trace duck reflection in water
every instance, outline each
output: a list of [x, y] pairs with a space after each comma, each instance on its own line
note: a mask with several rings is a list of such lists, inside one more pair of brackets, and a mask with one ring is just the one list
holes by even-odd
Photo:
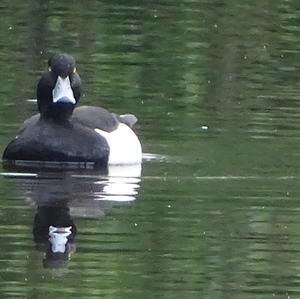
[[33, 231], [34, 240], [38, 249], [45, 252], [43, 263], [45, 267], [56, 268], [66, 266], [67, 262], [70, 258], [72, 253], [76, 251], [75, 238], [77, 229], [70, 215], [70, 211], [66, 201], [61, 201], [60, 206], [46, 207], [38, 207], [34, 220]]
[[76, 237], [80, 232], [80, 228], [75, 226], [76, 219], [81, 218], [98, 219], [111, 212], [112, 208], [117, 205], [127, 205], [132, 203], [136, 199], [140, 185], [140, 181], [141, 167], [135, 168], [122, 166], [119, 170], [117, 167], [110, 169], [110, 176], [104, 175], [96, 171], [48, 171], [50, 170], [33, 173], [12, 172], [4, 174], [17, 182], [16, 183], [21, 187], [21, 191], [29, 204], [37, 207], [37, 212], [34, 218], [33, 225], [33, 236], [38, 249], [45, 252], [43, 263], [45, 267], [57, 268], [67, 266], [72, 253], [74, 253], [76, 248]]

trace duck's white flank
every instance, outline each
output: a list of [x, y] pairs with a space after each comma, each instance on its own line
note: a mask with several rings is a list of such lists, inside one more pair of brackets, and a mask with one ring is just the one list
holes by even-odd
[[141, 163], [142, 159], [142, 149], [141, 144], [138, 138], [132, 130], [126, 124], [120, 123], [117, 129], [109, 133], [102, 130], [96, 128], [95, 131], [106, 139], [110, 149], [109, 159], [108, 164], [113, 165], [130, 164], [134, 164]]

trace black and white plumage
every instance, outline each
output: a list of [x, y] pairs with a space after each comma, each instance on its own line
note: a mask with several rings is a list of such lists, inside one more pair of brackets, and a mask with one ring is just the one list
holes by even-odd
[[137, 120], [135, 116], [130, 114], [118, 115], [110, 112], [103, 108], [91, 106], [83, 106], [75, 108], [80, 98], [81, 92], [81, 80], [76, 70], [75, 61], [73, 57], [67, 54], [56, 54], [48, 60], [48, 70], [42, 75], [37, 87], [37, 99], [39, 114], [33, 116], [25, 121], [18, 134], [8, 145], [3, 154], [3, 160], [74, 162], [92, 162], [101, 167], [109, 165], [123, 165], [141, 163], [142, 159], [142, 148], [139, 140], [131, 128]]

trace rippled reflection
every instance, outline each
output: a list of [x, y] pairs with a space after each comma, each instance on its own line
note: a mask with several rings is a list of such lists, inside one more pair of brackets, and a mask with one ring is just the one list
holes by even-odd
[[109, 175], [104, 175], [95, 171], [50, 172], [40, 171], [35, 173], [25, 172], [2, 172], [3, 176], [14, 180], [21, 193], [23, 193], [28, 203], [36, 207], [37, 211], [33, 223], [33, 237], [38, 249], [45, 253], [43, 264], [45, 267], [56, 268], [67, 266], [72, 254], [76, 249], [76, 236], [77, 232], [76, 221], [77, 218], [98, 218], [106, 215], [116, 205], [124, 205], [129, 204], [135, 200], [138, 194], [140, 185], [141, 165], [119, 166], [109, 167], [108, 171]]
[[68, 261], [71, 257], [71, 255], [76, 249], [75, 237], [77, 232], [77, 229], [73, 220], [70, 214], [70, 210], [65, 200], [54, 204], [54, 206], [37, 206], [37, 212], [34, 218], [33, 229], [33, 237], [38, 249], [45, 252], [43, 263], [45, 267], [55, 268], [66, 266]]

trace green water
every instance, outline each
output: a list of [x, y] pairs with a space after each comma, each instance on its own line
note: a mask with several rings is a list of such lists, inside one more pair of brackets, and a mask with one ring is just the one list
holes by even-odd
[[[297, 0], [283, 1], [198, 1], [194, 0], [134, 1], [40, 1], [36, 0], [22, 1], [13, 0], [0, 3], [0, 148], [1, 152], [25, 119], [36, 112], [35, 86], [48, 58], [53, 52], [67, 52], [75, 56], [83, 82], [84, 94], [80, 103], [101, 106], [118, 113], [134, 113], [139, 120], [136, 130], [142, 142], [145, 155], [141, 177], [123, 174], [118, 177], [107, 177], [93, 171], [50, 171], [28, 170], [26, 175], [1, 170], [0, 183], [0, 298], [243, 298], [299, 298], [300, 294], [300, 170], [300, 63], [299, 4]], [[36, 234], [39, 230], [48, 229], [51, 216], [73, 227], [74, 232], [66, 254], [56, 258], [49, 256], [48, 234]]]

